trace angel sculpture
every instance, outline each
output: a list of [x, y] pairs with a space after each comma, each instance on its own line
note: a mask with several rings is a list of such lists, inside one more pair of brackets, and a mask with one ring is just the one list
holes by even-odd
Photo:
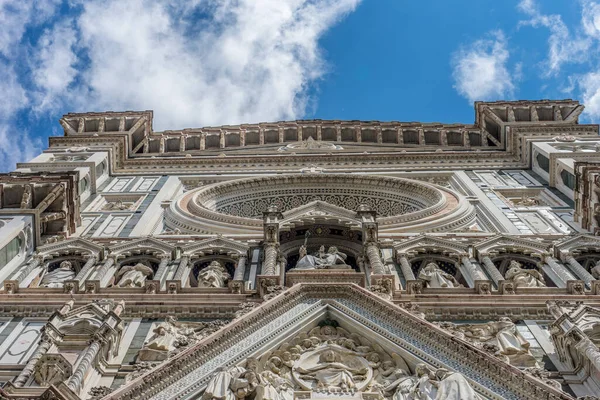
[[453, 372], [443, 368], [438, 368], [434, 374], [437, 382], [433, 384], [437, 387], [436, 400], [446, 399], [449, 400], [481, 400], [481, 398], [475, 391], [463, 375], [457, 372]]
[[132, 266], [128, 266], [122, 267], [119, 271], [116, 276], [117, 283], [115, 285], [116, 287], [127, 288], [132, 288], [143, 287], [147, 278], [152, 276], [155, 272], [151, 268], [141, 263], [137, 263], [136, 265]]
[[[427, 365], [420, 363], [415, 367], [415, 376], [416, 380], [410, 390], [410, 393], [413, 399], [418, 400], [437, 400], [437, 386], [438, 384], [435, 379], [435, 375], [431, 369]], [[454, 400], [461, 400], [459, 397]]]

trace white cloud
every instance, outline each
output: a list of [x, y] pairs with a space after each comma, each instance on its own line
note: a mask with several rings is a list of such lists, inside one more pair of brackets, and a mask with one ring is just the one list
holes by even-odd
[[38, 89], [35, 104], [36, 109], [46, 110], [50, 110], [56, 107], [57, 103], [56, 99], [60, 96], [64, 96], [68, 87], [73, 81], [77, 75], [77, 71], [74, 66], [77, 60], [73, 47], [76, 42], [76, 32], [71, 26], [69, 19], [54, 26], [52, 30], [46, 31], [39, 40], [36, 53], [33, 59], [33, 79]]
[[600, 118], [600, 72], [594, 71], [585, 74], [577, 78], [577, 83], [582, 95], [582, 101], [585, 106], [585, 119], [594, 118]]
[[454, 88], [471, 102], [477, 100], [489, 100], [513, 95], [514, 89], [513, 78], [518, 77], [521, 69], [519, 64], [515, 69], [515, 74], [510, 73], [507, 66], [509, 55], [506, 39], [501, 31], [492, 32], [490, 39], [484, 39], [474, 42], [471, 46], [462, 48], [453, 55], [453, 76], [455, 83]]
[[[192, 36], [186, 34], [190, 27], [182, 14], [174, 13], [168, 3], [153, 3], [137, 1], [88, 2], [78, 22], [82, 37], [82, 44], [88, 51], [91, 66], [84, 74], [86, 100], [82, 108], [92, 105], [100, 109], [154, 109], [157, 129], [298, 118], [303, 115], [308, 100], [306, 90], [309, 84], [323, 75], [326, 69], [318, 47], [318, 39], [331, 26], [356, 7], [358, 0], [327, 0], [315, 1], [293, 0], [250, 0], [200, 3], [200, 10], [210, 17], [202, 20]], [[115, 14], [122, 20], [136, 23], [115, 24]]]
[[[519, 22], [519, 26], [528, 25], [535, 27], [546, 27], [550, 32], [548, 40], [548, 58], [544, 65], [544, 75], [548, 77], [555, 75], [559, 72], [563, 64], [570, 63], [577, 63], [585, 61], [588, 56], [588, 51], [592, 43], [589, 37], [578, 35], [574, 37], [560, 15], [549, 15], [543, 14], [535, 0], [523, 0], [518, 4], [518, 9], [530, 17], [530, 20]], [[595, 28], [593, 23], [594, 19], [590, 19], [589, 26], [590, 32]], [[584, 15], [588, 12], [584, 9]]]
[[[300, 118], [310, 102], [308, 88], [328, 71], [318, 43], [323, 33], [355, 8], [361, 0], [197, 0], [185, 3], [175, 0], [152, 1], [148, 0], [69, 0], [50, 0], [35, 2], [16, 0], [0, 0], [0, 54], [11, 54], [5, 69], [20, 72], [0, 88], [8, 88], [14, 102], [0, 101], [0, 126], [9, 126], [18, 111], [35, 110], [35, 115], [65, 107], [73, 111], [93, 111], [128, 109], [153, 109], [155, 113], [155, 129], [164, 129]], [[39, 39], [32, 42], [33, 47], [19, 46], [28, 28], [46, 21], [48, 26]], [[25, 156], [25, 151], [16, 151], [10, 162], [0, 160], [0, 170], [13, 168], [13, 161]], [[60, 3], [70, 11], [66, 17], [52, 18]], [[0, 145], [9, 148], [10, 130], [3, 129]], [[14, 47], [20, 47], [21, 54], [12, 54]]]

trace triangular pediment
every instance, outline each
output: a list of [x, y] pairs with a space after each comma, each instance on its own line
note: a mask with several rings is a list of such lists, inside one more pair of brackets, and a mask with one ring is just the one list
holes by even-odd
[[[400, 363], [393, 354], [400, 356], [412, 374], [417, 364], [424, 363], [433, 369], [444, 368], [461, 373], [482, 398], [492, 399], [501, 398], [516, 399], [525, 398], [570, 399], [567, 395], [519, 371], [490, 354], [479, 349], [467, 342], [459, 340], [444, 330], [375, 295], [371, 292], [352, 284], [327, 285], [323, 284], [298, 284], [230, 323], [193, 346], [169, 359], [159, 366], [122, 387], [106, 397], [112, 399], [198, 399], [217, 372], [245, 364], [250, 357], [265, 361], [267, 357], [291, 350], [291, 346], [302, 345], [299, 340], [318, 336], [313, 344], [320, 349], [331, 345], [337, 352], [343, 352], [344, 343], [338, 340], [340, 336], [352, 338], [354, 345], [368, 346], [366, 350], [383, 354], [384, 359], [393, 360], [397, 367]], [[343, 331], [329, 342], [323, 342], [323, 332], [314, 333], [314, 329], [327, 320], [335, 320]], [[300, 359], [317, 356], [306, 353], [311, 345], [307, 343], [304, 350], [299, 349]]]
[[560, 253], [571, 252], [578, 249], [588, 249], [592, 248], [596, 251], [600, 252], [600, 238], [595, 236], [587, 235], [577, 235], [572, 237], [567, 238], [555, 244], [554, 246], [558, 251]]
[[308, 225], [314, 224], [318, 222], [342, 226], [354, 227], [360, 229], [360, 221], [357, 217], [355, 212], [320, 200], [316, 200], [283, 213], [283, 218], [280, 224], [280, 230], [292, 229], [297, 226]]
[[220, 236], [217, 237], [206, 239], [183, 247], [184, 254], [192, 255], [196, 253], [205, 252], [210, 252], [219, 251], [233, 254], [242, 255], [247, 253], [249, 246], [242, 242]]
[[486, 254], [496, 252], [514, 252], [527, 254], [536, 253], [544, 254], [548, 253], [548, 246], [544, 243], [540, 241], [531, 240], [515, 236], [498, 235], [489, 239], [476, 243], [473, 247], [481, 254]]
[[174, 249], [174, 247], [168, 243], [151, 237], [147, 237], [139, 240], [129, 241], [119, 244], [111, 246], [110, 247], [111, 254], [119, 255], [123, 254], [124, 255], [135, 254], [137, 251], [149, 249], [153, 252], [171, 256]]
[[38, 251], [40, 254], [52, 256], [58, 256], [66, 254], [83, 254], [99, 256], [103, 251], [103, 247], [86, 239], [80, 238], [71, 238], [66, 240], [48, 244], [38, 247]]
[[464, 254], [468, 253], [468, 245], [460, 242], [441, 238], [424, 235], [420, 235], [413, 238], [394, 243], [394, 248], [398, 254], [420, 251], [431, 251], [437, 253]]

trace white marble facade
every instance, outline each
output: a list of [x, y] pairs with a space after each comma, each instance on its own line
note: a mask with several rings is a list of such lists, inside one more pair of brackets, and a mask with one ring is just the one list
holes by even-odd
[[271, 400], [316, 399], [550, 399], [594, 398], [600, 391], [597, 315], [600, 311], [600, 198], [600, 142], [597, 124], [580, 124], [578, 118], [583, 106], [576, 101], [476, 102], [476, 125], [450, 125], [365, 121], [295, 121], [158, 132], [151, 131], [152, 112], [66, 114], [60, 121], [65, 133], [40, 155], [0, 178], [0, 359], [1, 397], [9, 399], [232, 399], [261, 398]]

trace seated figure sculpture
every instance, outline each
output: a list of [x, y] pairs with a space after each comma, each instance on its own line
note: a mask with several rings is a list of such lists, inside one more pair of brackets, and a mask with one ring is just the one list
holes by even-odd
[[215, 260], [211, 262], [208, 266], [200, 270], [197, 277], [198, 283], [198, 287], [211, 288], [221, 288], [226, 286], [226, 282], [231, 279], [230, 275], [223, 266], [220, 262]]
[[349, 269], [351, 267], [345, 263], [347, 256], [346, 254], [341, 252], [334, 246], [330, 246], [326, 253], [325, 246], [320, 246], [319, 250], [313, 255], [307, 254], [307, 250], [305, 244], [299, 249], [300, 258], [293, 270], [333, 269]]
[[307, 380], [315, 380], [317, 389], [329, 390], [338, 388], [345, 391], [346, 390], [354, 388], [356, 384], [356, 380], [364, 380], [367, 373], [367, 368], [358, 369], [353, 368], [340, 361], [335, 351], [331, 350], [326, 350], [320, 355], [318, 365], [308, 368], [296, 367], [296, 370], [301, 374], [300, 377]]
[[141, 263], [137, 263], [136, 265], [122, 267], [119, 271], [116, 276], [117, 283], [114, 285], [117, 287], [126, 288], [130, 288], [143, 287], [147, 278], [153, 275], [153, 269]]
[[546, 287], [544, 279], [541, 273], [534, 269], [524, 269], [519, 262], [512, 260], [505, 275], [505, 279], [514, 283], [516, 288], [523, 287]]
[[39, 286], [49, 288], [62, 288], [65, 281], [75, 279], [75, 271], [73, 270], [72, 263], [68, 261], [64, 261], [60, 263], [59, 267], [49, 272], [44, 275]]
[[428, 288], [449, 288], [460, 287], [462, 286], [452, 275], [441, 270], [435, 262], [429, 262], [419, 273], [418, 278], [424, 280]]

